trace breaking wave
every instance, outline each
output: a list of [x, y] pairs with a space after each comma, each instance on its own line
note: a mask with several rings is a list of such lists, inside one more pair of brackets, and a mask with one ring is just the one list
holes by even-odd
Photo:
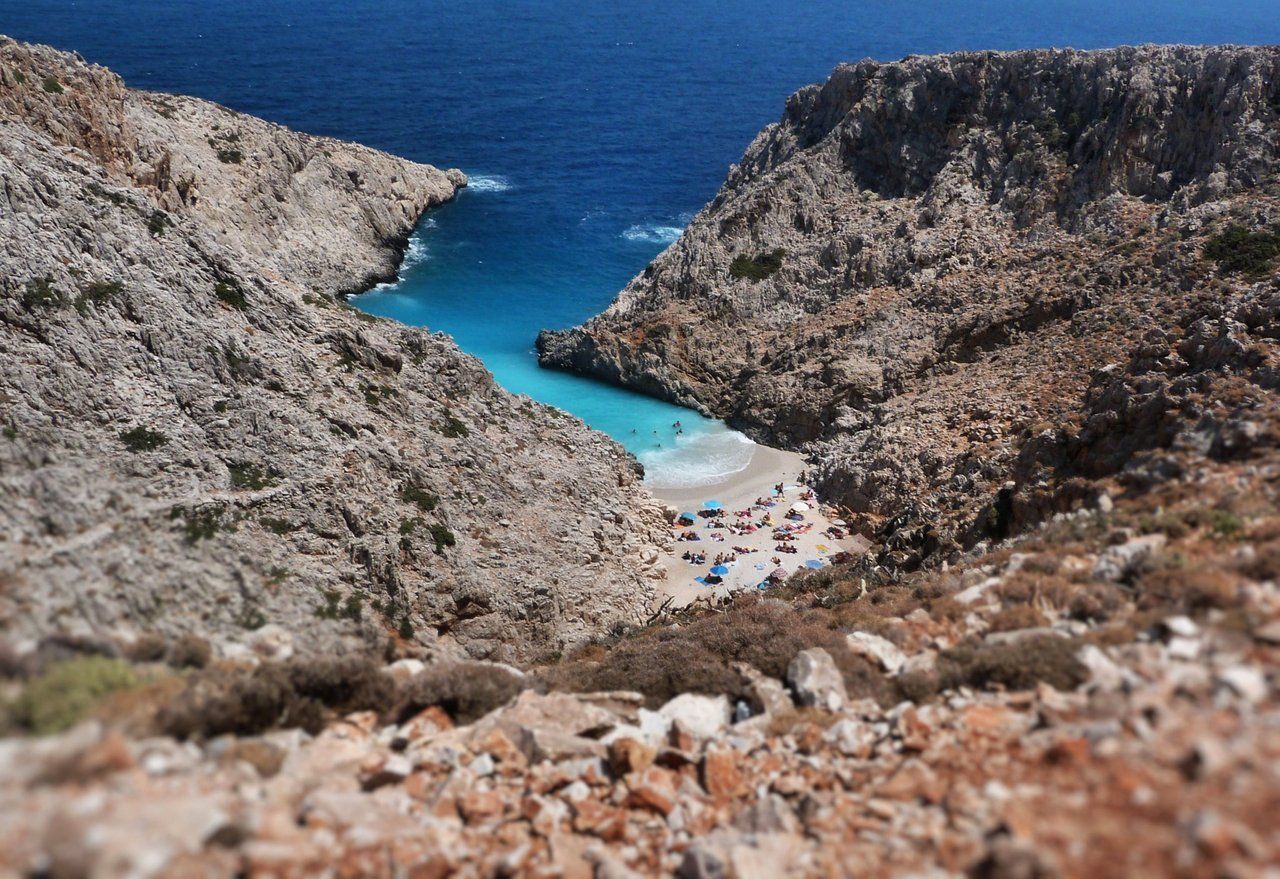
[[680, 235], [682, 231], [681, 227], [657, 224], [637, 224], [629, 227], [621, 233], [621, 237], [628, 240], [667, 244], [674, 242]]
[[508, 178], [501, 175], [473, 175], [468, 178], [467, 189], [477, 192], [495, 193], [508, 191], [514, 187]]
[[717, 424], [705, 432], [678, 436], [672, 446], [644, 451], [638, 456], [645, 469], [645, 483], [652, 488], [683, 488], [714, 484], [749, 467], [755, 443], [738, 431]]

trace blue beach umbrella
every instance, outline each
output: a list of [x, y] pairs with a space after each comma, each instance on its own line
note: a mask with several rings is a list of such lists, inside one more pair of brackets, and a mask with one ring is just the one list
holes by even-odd
[[715, 575], [720, 576], [726, 575], [729, 571], [728, 567], [724, 565], [716, 565], [710, 568], [710, 572]]
[[703, 577], [696, 577], [694, 581], [702, 585], [707, 585], [706, 579]]
[[703, 503], [704, 509], [717, 510], [722, 508], [723, 504], [716, 500], [708, 500]]
[[824, 561], [817, 559], [810, 559], [805, 562], [805, 566], [809, 568], [816, 569], [822, 568], [824, 565]]
[[679, 520], [687, 520], [691, 523], [695, 521], [697, 517], [695, 513], [691, 512], [683, 512], [678, 516]]

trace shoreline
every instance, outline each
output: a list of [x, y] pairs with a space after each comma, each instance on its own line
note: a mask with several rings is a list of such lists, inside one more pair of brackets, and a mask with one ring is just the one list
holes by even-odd
[[[699, 516], [692, 527], [671, 526], [673, 551], [664, 551], [658, 560], [667, 577], [657, 582], [656, 608], [669, 600], [672, 607], [685, 607], [703, 599], [720, 599], [736, 591], [753, 590], [778, 566], [785, 569], [789, 577], [811, 560], [824, 562], [838, 552], [861, 552], [866, 544], [857, 534], [834, 539], [826, 533], [834, 517], [826, 514], [821, 498], [807, 502], [810, 507], [799, 524], [813, 525], [809, 531], [787, 542], [797, 553], [777, 553], [772, 527], [761, 527], [753, 533], [735, 535]], [[707, 500], [719, 500], [727, 514], [722, 518], [727, 525], [743, 522], [759, 523], [767, 513], [775, 524], [783, 524], [785, 514], [807, 489], [802, 480], [808, 466], [801, 454], [756, 443], [746, 467], [711, 484], [684, 488], [648, 488], [653, 497], [680, 512], [699, 512]], [[732, 554], [735, 545], [755, 550], [749, 553], [738, 553], [720, 584], [708, 585], [694, 579], [707, 574], [717, 554]], [[706, 553], [706, 563], [695, 565], [682, 558], [684, 552]], [[680, 535], [691, 531], [701, 538], [696, 541], [677, 540]], [[783, 498], [776, 497], [774, 488], [780, 481], [785, 485]], [[763, 497], [775, 506], [762, 508], [754, 503]], [[736, 512], [751, 509], [751, 517], [738, 517]]]

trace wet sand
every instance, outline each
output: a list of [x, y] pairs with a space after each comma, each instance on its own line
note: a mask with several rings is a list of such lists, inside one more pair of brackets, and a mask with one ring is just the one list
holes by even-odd
[[[790, 543], [799, 551], [793, 555], [776, 553], [772, 527], [762, 527], [753, 534], [734, 535], [724, 528], [715, 528], [700, 516], [692, 528], [672, 527], [674, 553], [664, 553], [660, 561], [667, 573], [667, 579], [658, 583], [658, 604], [672, 597], [674, 606], [686, 606], [701, 597], [721, 596], [733, 591], [756, 588], [779, 564], [772, 562], [775, 557], [790, 575], [810, 560], [823, 560], [838, 551], [856, 549], [857, 538], [835, 541], [824, 533], [831, 523], [819, 499], [807, 502], [812, 509], [804, 513], [804, 523], [813, 523], [813, 528]], [[692, 488], [652, 488], [654, 496], [681, 511], [698, 512], [709, 499], [722, 502], [727, 523], [760, 522], [767, 511], [776, 525], [788, 521], [783, 517], [806, 489], [800, 481], [806, 468], [802, 455], [756, 444], [748, 467], [714, 484]], [[720, 584], [710, 585], [697, 582], [695, 578], [707, 576], [717, 553], [731, 554], [735, 546], [753, 548], [755, 552], [739, 554]], [[739, 518], [734, 513], [752, 507], [757, 498], [765, 498], [776, 504], [769, 509], [753, 509], [750, 520]], [[707, 554], [706, 564], [696, 566], [680, 557], [686, 550]], [[673, 538], [690, 529], [703, 538], [698, 541], [677, 541]], [[776, 497], [773, 487], [781, 481], [785, 487], [784, 498]], [[717, 532], [724, 538], [723, 542], [711, 538]]]

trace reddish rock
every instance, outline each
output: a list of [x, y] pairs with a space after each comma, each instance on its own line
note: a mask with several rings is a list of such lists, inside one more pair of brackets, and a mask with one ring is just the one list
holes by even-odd
[[627, 780], [628, 792], [625, 803], [632, 808], [647, 808], [666, 816], [675, 808], [677, 800], [678, 778], [674, 773], [656, 766], [652, 766], [641, 772], [632, 774]]
[[490, 790], [470, 791], [460, 797], [457, 804], [458, 810], [468, 824], [474, 824], [493, 820], [500, 817], [503, 813], [505, 808], [504, 800], [497, 792]]
[[656, 749], [633, 738], [620, 738], [610, 743], [608, 747], [609, 763], [614, 772], [619, 776], [624, 776], [633, 772], [642, 771], [652, 765], [657, 755]]
[[740, 795], [745, 789], [745, 779], [740, 767], [742, 755], [730, 748], [708, 748], [704, 756], [702, 766], [702, 784], [707, 793], [716, 799], [729, 799]]

